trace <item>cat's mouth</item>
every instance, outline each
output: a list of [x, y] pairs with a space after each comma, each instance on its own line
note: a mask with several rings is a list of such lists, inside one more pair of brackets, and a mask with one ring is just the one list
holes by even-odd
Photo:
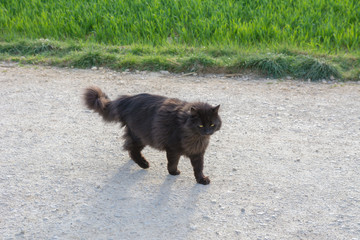
[[212, 132], [204, 132], [200, 134], [203, 136], [209, 136], [213, 134]]

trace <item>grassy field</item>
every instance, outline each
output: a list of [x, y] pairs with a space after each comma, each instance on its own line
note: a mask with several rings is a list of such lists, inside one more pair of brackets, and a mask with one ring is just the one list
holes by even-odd
[[93, 0], [83, 1], [67, 0], [53, 1], [31, 0], [24, 1], [14, 0], [0, 0], [0, 59], [80, 67], [103, 66], [118, 69], [128, 68], [132, 69], [167, 70], [178, 72], [194, 71], [235, 73], [247, 70], [254, 70], [268, 76], [277, 77], [292, 76], [298, 78], [309, 78], [315, 80], [333, 77], [348, 80], [359, 80], [360, 70], [360, 2], [356, 0], [244, 0], [240, 1], [200, 0], [155, 0], [151, 1], [139, 0]]

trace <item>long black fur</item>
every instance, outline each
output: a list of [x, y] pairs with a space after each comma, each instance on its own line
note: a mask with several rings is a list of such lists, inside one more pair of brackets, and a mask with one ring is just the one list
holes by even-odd
[[221, 120], [218, 114], [219, 106], [213, 107], [206, 103], [198, 102], [189, 103], [178, 99], [148, 94], [142, 94], [130, 96], [124, 95], [113, 101], [112, 101], [97, 87], [90, 87], [85, 90], [84, 98], [86, 106], [101, 115], [106, 122], [120, 122], [125, 128], [124, 140], [125, 138], [124, 148], [128, 151], [131, 158], [142, 168], [148, 168], [149, 164], [140, 151], [147, 145], [166, 152], [168, 163], [168, 170], [170, 174], [175, 175], [181, 174], [177, 168], [180, 156], [184, 155], [190, 158], [194, 171], [195, 177], [198, 183], [205, 184], [210, 184], [209, 178], [204, 176], [203, 171], [204, 154], [209, 142], [210, 135], [217, 131], [221, 128]]

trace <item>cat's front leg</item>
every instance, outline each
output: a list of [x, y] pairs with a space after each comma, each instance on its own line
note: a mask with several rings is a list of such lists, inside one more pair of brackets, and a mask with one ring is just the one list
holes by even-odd
[[194, 174], [197, 182], [201, 184], [206, 185], [210, 183], [210, 179], [203, 174], [203, 171], [204, 153], [190, 156], [191, 163], [193, 167], [194, 171]]
[[181, 155], [175, 151], [173, 151], [169, 149], [166, 150], [167, 156], [168, 164], [167, 166], [169, 174], [174, 175], [179, 175], [180, 173], [180, 172], [177, 168], [179, 161]]

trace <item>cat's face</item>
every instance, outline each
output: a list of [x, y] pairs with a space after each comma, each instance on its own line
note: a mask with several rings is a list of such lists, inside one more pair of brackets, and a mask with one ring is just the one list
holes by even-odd
[[208, 105], [204, 106], [195, 106], [191, 108], [190, 113], [191, 111], [191, 116], [190, 120], [191, 124], [191, 129], [198, 134], [202, 135], [203, 136], [208, 136], [219, 130], [221, 126], [221, 120], [218, 114], [218, 112], [220, 105], [213, 107], [212, 107]]

